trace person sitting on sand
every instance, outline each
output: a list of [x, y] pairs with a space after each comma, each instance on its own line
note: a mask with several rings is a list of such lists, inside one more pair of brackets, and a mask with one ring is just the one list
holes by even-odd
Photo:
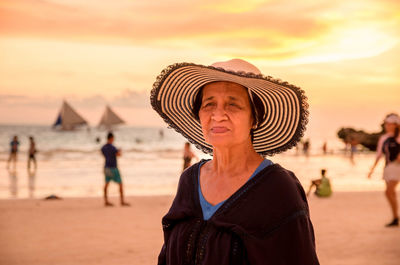
[[326, 171], [327, 170], [323, 169], [321, 171], [321, 178], [319, 179], [312, 180], [311, 184], [307, 193], [307, 195], [308, 197], [311, 191], [314, 186], [316, 187], [315, 194], [319, 197], [329, 197], [332, 193], [332, 191], [330, 181], [325, 175]]
[[108, 200], [107, 192], [110, 181], [113, 181], [119, 184], [120, 200], [121, 206], [129, 206], [129, 203], [125, 202], [123, 192], [123, 186], [121, 178], [119, 171], [117, 167], [117, 156], [121, 156], [121, 152], [113, 145], [114, 137], [113, 133], [109, 132], [107, 136], [107, 142], [101, 149], [102, 154], [105, 158], [105, 164], [104, 171], [105, 177], [104, 196], [105, 206], [114, 206]]

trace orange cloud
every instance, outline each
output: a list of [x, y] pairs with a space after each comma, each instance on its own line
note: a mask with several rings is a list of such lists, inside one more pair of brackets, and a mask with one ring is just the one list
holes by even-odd
[[[241, 31], [245, 29], [254, 30], [278, 31], [283, 35], [296, 37], [309, 35], [316, 30], [320, 30], [320, 26], [311, 19], [299, 17], [283, 16], [265, 8], [238, 14], [224, 14], [214, 10], [208, 11], [203, 8], [180, 3], [174, 6], [169, 6], [165, 4], [153, 5], [133, 5], [120, 10], [117, 2], [111, 13], [96, 9], [90, 10], [86, 8], [69, 6], [40, 1], [5, 1], [0, 4], [0, 22], [1, 26], [0, 30], [1, 34], [12, 35], [35, 36], [40, 37], [78, 39], [84, 40], [93, 39], [103, 40], [107, 39], [124, 40], [128, 42], [162, 40], [166, 39], [199, 37], [206, 35], [215, 35], [219, 34], [223, 36], [226, 32]], [[176, 13], [181, 14], [176, 17]]]
[[[394, 46], [399, 40], [400, 17], [397, 11], [400, 7], [397, 1], [360, 1], [336, 1], [328, 3], [281, 1], [258, 1], [243, 2], [211, 1], [197, 1], [193, 2], [183, 1], [154, 2], [130, 1], [104, 1], [88, 2], [59, 0], [55, 1], [17, 1], [5, 0], [0, 3], [0, 33], [4, 36], [17, 36], [53, 39], [71, 41], [134, 45], [146, 45], [152, 47], [174, 47], [209, 50], [211, 55], [219, 54], [229, 56], [243, 55], [249, 58], [260, 58], [273, 61], [293, 58], [289, 62], [302, 63], [334, 60], [367, 56], [377, 54]], [[374, 42], [370, 43], [367, 38], [370, 34]]]

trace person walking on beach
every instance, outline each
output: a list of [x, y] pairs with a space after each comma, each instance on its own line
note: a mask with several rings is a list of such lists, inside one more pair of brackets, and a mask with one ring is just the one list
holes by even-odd
[[321, 178], [319, 179], [312, 180], [311, 184], [307, 193], [307, 195], [308, 197], [313, 187], [315, 187], [316, 188], [315, 193], [316, 196], [321, 197], [329, 197], [332, 193], [331, 185], [330, 182], [329, 178], [326, 177], [326, 171], [327, 170], [323, 169], [321, 171]]
[[105, 159], [105, 164], [104, 171], [105, 177], [104, 196], [104, 200], [105, 206], [113, 206], [113, 204], [109, 202], [107, 193], [108, 191], [108, 187], [111, 180], [119, 184], [120, 202], [121, 206], [129, 206], [129, 203], [125, 202], [123, 189], [123, 185], [121, 177], [119, 171], [117, 167], [117, 156], [121, 156], [121, 151], [116, 148], [113, 144], [114, 140], [114, 136], [112, 132], [107, 133], [107, 143], [100, 149]]
[[309, 155], [310, 143], [309, 139], [308, 139], [304, 142], [303, 143], [303, 151], [304, 155], [308, 156]]
[[36, 145], [33, 137], [31, 135], [29, 138], [30, 144], [28, 152], [28, 165], [27, 163], [28, 171], [31, 167], [31, 162], [33, 162], [35, 171], [37, 168], [37, 164], [35, 155], [37, 151], [36, 149]]
[[158, 265], [202, 264], [235, 265], [244, 264], [299, 264], [318, 265], [313, 228], [310, 218], [306, 196], [300, 183], [294, 174], [290, 171], [264, 157], [279, 153], [294, 147], [304, 133], [308, 113], [306, 99], [303, 91], [296, 86], [262, 75], [257, 67], [241, 59], [234, 59], [207, 66], [189, 63], [178, 63], [170, 66], [163, 70], [155, 83], [151, 92], [151, 105], [167, 124], [205, 153], [212, 155], [211, 159], [204, 159], [186, 169], [181, 175], [175, 198], [168, 212], [162, 219], [164, 243], [158, 258]]
[[322, 146], [322, 150], [324, 155], [327, 154], [328, 150], [327, 152], [327, 143], [325, 140]]
[[357, 146], [359, 143], [356, 138], [352, 137], [351, 137], [349, 142], [350, 146], [350, 162], [353, 164], [355, 164], [354, 157], [357, 151]]
[[386, 227], [398, 226], [399, 224], [398, 206], [396, 194], [396, 187], [400, 179], [400, 168], [398, 164], [400, 160], [400, 132], [399, 134], [400, 126], [400, 117], [394, 113], [390, 113], [384, 120], [384, 127], [385, 133], [380, 137], [378, 141], [376, 158], [374, 163], [367, 177], [370, 178], [375, 168], [382, 156], [386, 157], [385, 158], [385, 166], [383, 178], [385, 180], [386, 188], [385, 195], [389, 203], [392, 212], [393, 218], [392, 222], [388, 223]]
[[192, 151], [190, 147], [190, 143], [188, 142], [186, 142], [184, 146], [183, 161], [184, 159], [183, 170], [184, 170], [190, 166], [191, 166], [191, 160], [195, 157], [197, 159], [198, 159], [197, 157]]
[[10, 143], [10, 153], [9, 158], [7, 164], [7, 169], [8, 169], [11, 162], [13, 162], [14, 171], [16, 168], [17, 158], [19, 144], [20, 144], [18, 140], [18, 136], [15, 135]]

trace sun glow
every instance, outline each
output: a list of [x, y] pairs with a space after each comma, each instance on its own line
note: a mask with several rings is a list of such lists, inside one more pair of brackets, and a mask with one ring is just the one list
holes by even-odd
[[[24, 113], [34, 113], [34, 108], [38, 108], [34, 119], [47, 123], [44, 113], [51, 107], [58, 108], [62, 99], [75, 99], [75, 104], [92, 108], [104, 108], [103, 103], [110, 100], [117, 106], [123, 105], [127, 108], [150, 108], [144, 102], [157, 76], [166, 66], [180, 62], [191, 62], [205, 65], [234, 58], [242, 58], [256, 65], [265, 74], [280, 78], [305, 88], [311, 104], [320, 107], [339, 107], [345, 111], [350, 105], [355, 108], [368, 106], [396, 111], [400, 97], [399, 89], [400, 63], [400, 2], [391, 0], [340, 0], [332, 1], [252, 0], [248, 1], [230, 0], [206, 0], [196, 1], [173, 0], [157, 2], [133, 0], [90, 0], [86, 1], [72, 0], [2, 0], [0, 4], [0, 113], [11, 113], [0, 117], [0, 122], [29, 119]], [[50, 107], [49, 100], [56, 102]]]
[[399, 40], [390, 35], [373, 28], [358, 28], [354, 29], [344, 29], [331, 35], [324, 39], [314, 42], [314, 45], [310, 45], [309, 51], [305, 53], [297, 58], [290, 59], [289, 61], [293, 63], [309, 63], [328, 62], [372, 57], [380, 54], [396, 46], [399, 42]]
[[223, 13], [239, 13], [248, 12], [253, 10], [263, 4], [265, 4], [272, 1], [264, 0], [249, 0], [245, 1], [237, 0], [218, 0], [203, 6], [204, 9], [214, 10]]

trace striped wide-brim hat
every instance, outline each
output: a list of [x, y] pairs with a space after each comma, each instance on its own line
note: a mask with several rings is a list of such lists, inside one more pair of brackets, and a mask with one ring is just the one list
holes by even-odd
[[307, 100], [303, 90], [298, 87], [262, 74], [255, 66], [243, 60], [235, 59], [229, 61], [216, 63], [210, 66], [206, 66], [189, 63], [181, 63], [170, 65], [161, 72], [153, 86], [151, 93], [151, 102], [152, 106], [168, 125], [185, 137], [190, 142], [205, 153], [212, 154], [213, 147], [204, 140], [200, 122], [194, 116], [192, 111], [194, 104], [194, 100], [200, 89], [205, 85], [212, 82], [224, 81], [236, 83], [245, 87], [261, 100], [264, 110], [264, 116], [253, 131], [253, 145], [256, 152], [262, 155], [271, 155], [282, 152], [296, 145], [303, 135], [308, 121]]

